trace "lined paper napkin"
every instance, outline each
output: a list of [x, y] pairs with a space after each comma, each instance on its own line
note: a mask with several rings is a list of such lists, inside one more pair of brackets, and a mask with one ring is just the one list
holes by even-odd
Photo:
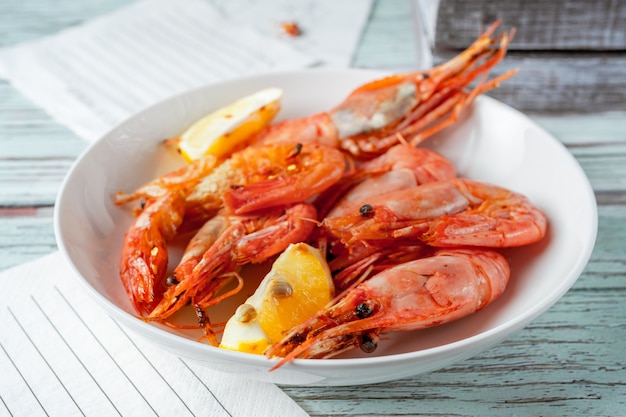
[[[47, 38], [0, 50], [0, 77], [8, 79], [16, 88], [81, 137], [90, 140], [95, 140], [126, 117], [166, 97], [207, 83], [271, 71], [297, 69], [315, 65], [348, 65], [370, 11], [371, 0], [309, 0], [295, 1], [277, 0], [264, 2], [249, 0], [233, 2], [201, 0], [141, 0], [120, 10]], [[302, 36], [290, 37], [280, 31], [283, 22], [293, 22], [302, 26]]]
[[0, 416], [129, 416], [174, 416], [249, 417], [284, 416], [303, 417], [308, 415], [274, 384], [245, 380], [238, 376], [211, 370], [183, 360], [154, 346], [121, 326], [94, 304], [81, 287], [76, 285], [76, 279], [60, 253], [56, 252], [33, 262], [10, 269], [0, 274], [3, 295], [0, 299], [0, 400]]

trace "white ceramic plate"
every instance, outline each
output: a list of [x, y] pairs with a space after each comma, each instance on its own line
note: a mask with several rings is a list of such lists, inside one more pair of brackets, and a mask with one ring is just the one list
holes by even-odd
[[[480, 97], [458, 123], [425, 143], [454, 161], [461, 175], [497, 184], [525, 194], [548, 215], [549, 235], [539, 244], [505, 251], [511, 262], [512, 276], [505, 294], [494, 303], [476, 314], [453, 323], [426, 330], [392, 335], [370, 356], [355, 351], [336, 359], [318, 360], [297, 360], [273, 372], [267, 371], [275, 363], [263, 357], [218, 349], [195, 341], [196, 336], [137, 320], [118, 277], [118, 259], [124, 232], [132, 220], [130, 209], [114, 206], [112, 196], [117, 190], [129, 190], [183, 163], [180, 158], [159, 144], [163, 139], [173, 137], [208, 112], [265, 87], [281, 87], [285, 93], [280, 119], [301, 116], [329, 109], [338, 103], [356, 86], [381, 76], [379, 72], [355, 70], [307, 71], [274, 74], [232, 81], [200, 88], [162, 102], [132, 117], [96, 142], [77, 161], [64, 182], [56, 203], [55, 226], [59, 247], [93, 299], [116, 320], [144, 337], [186, 359], [198, 361], [209, 367], [251, 378], [285, 384], [312, 385], [345, 385], [381, 382], [435, 370], [483, 351], [520, 329], [555, 303], [574, 284], [590, 257], [597, 230], [597, 208], [590, 184], [577, 162], [561, 144], [522, 114], [492, 99]], [[231, 310], [214, 313], [226, 318]]]

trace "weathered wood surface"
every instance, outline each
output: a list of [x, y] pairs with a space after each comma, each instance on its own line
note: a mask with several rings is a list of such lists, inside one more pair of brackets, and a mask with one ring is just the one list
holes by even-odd
[[594, 112], [619, 109], [626, 110], [626, 77], [624, 71], [626, 63], [626, 2], [605, 0], [596, 1], [572, 0], [543, 1], [539, 0], [516, 0], [504, 2], [493, 2], [477, 0], [440, 0], [434, 51], [436, 63], [448, 59], [471, 43], [486, 26], [500, 18], [502, 30], [516, 29], [505, 63], [494, 70], [495, 75], [512, 68], [520, 68], [520, 73], [493, 93], [494, 97], [521, 110], [534, 111], [565, 111]]
[[510, 0], [503, 2], [479, 0], [440, 0], [437, 20], [436, 47], [441, 48], [463, 49], [478, 35], [480, 28], [500, 19], [504, 25], [517, 28], [516, 36], [511, 45], [511, 50], [522, 50], [535, 51], [539, 50], [602, 51], [626, 51], [626, 2], [618, 0], [555, 0], [551, 1], [539, 0]]
[[[433, 373], [389, 383], [356, 387], [320, 388], [284, 387], [285, 392], [313, 416], [626, 416], [626, 313], [626, 250], [622, 244], [626, 232], [626, 111], [576, 113], [562, 112], [570, 98], [565, 96], [550, 112], [532, 112], [530, 116], [564, 143], [580, 163], [591, 180], [599, 205], [599, 227], [597, 243], [589, 264], [573, 288], [551, 309], [530, 325], [499, 345], [473, 358]], [[65, 128], [57, 124], [5, 82], [0, 81], [0, 270], [38, 257], [55, 250], [52, 222], [52, 209], [56, 193], [64, 175], [86, 144]], [[5, 2], [0, 18], [0, 47], [51, 33], [113, 9], [126, 1], [85, 0], [81, 2], [31, 0], [27, 2]], [[378, 1], [353, 64], [364, 67], [407, 68], [413, 64], [412, 36], [407, 35], [411, 25], [409, 4], [403, 0]], [[618, 75], [623, 79], [626, 73], [624, 68]]]
[[[499, 75], [511, 69], [520, 70], [514, 77], [501, 84], [500, 88], [491, 92], [491, 96], [522, 111], [559, 112], [600, 112], [612, 110], [626, 111], [626, 77], [624, 71], [626, 67], [626, 53], [617, 53], [549, 52], [532, 52], [510, 51], [504, 61], [492, 70], [492, 75]], [[455, 54], [448, 52], [436, 52], [435, 62], [439, 63], [450, 58]]]

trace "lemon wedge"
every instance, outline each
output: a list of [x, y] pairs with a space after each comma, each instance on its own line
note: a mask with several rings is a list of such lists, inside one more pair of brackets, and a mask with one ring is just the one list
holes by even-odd
[[267, 88], [245, 97], [210, 114], [197, 121], [183, 132], [178, 143], [179, 151], [188, 162], [210, 154], [220, 158], [228, 155], [238, 148], [243, 146], [249, 137], [263, 128], [276, 116], [280, 109], [280, 102], [284, 91], [278, 88]]
[[220, 347], [227, 349], [250, 353], [262, 354], [266, 347], [281, 340], [287, 331], [311, 317], [325, 306], [334, 297], [334, 287], [329, 267], [318, 250], [304, 243], [291, 244], [275, 261], [270, 271], [263, 279], [252, 296], [239, 306], [233, 316], [228, 320], [223, 333]]

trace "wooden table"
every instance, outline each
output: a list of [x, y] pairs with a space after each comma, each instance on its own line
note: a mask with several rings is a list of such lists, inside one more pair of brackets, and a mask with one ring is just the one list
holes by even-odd
[[[313, 416], [405, 416], [453, 415], [457, 416], [498, 415], [535, 416], [562, 415], [607, 416], [626, 415], [626, 278], [626, 257], [623, 240], [626, 235], [626, 112], [623, 108], [600, 113], [560, 113], [557, 108], [549, 113], [529, 113], [533, 119], [565, 144], [581, 164], [593, 185], [599, 206], [599, 227], [597, 243], [589, 263], [577, 283], [555, 306], [513, 337], [473, 358], [433, 373], [382, 384], [356, 387], [322, 388], [284, 387], [285, 392]], [[56, 250], [52, 222], [54, 199], [63, 177], [86, 143], [57, 123], [8, 84], [0, 79], [0, 270], [34, 259]], [[47, 2], [43, 0], [31, 0], [22, 2], [4, 2], [0, 16], [0, 46], [6, 46], [50, 34], [92, 18], [129, 2], [125, 0], [95, 0]], [[416, 56], [409, 3], [404, 0], [387, 0], [377, 2], [352, 65], [401, 70], [414, 66]], [[626, 70], [618, 75], [626, 79]]]

